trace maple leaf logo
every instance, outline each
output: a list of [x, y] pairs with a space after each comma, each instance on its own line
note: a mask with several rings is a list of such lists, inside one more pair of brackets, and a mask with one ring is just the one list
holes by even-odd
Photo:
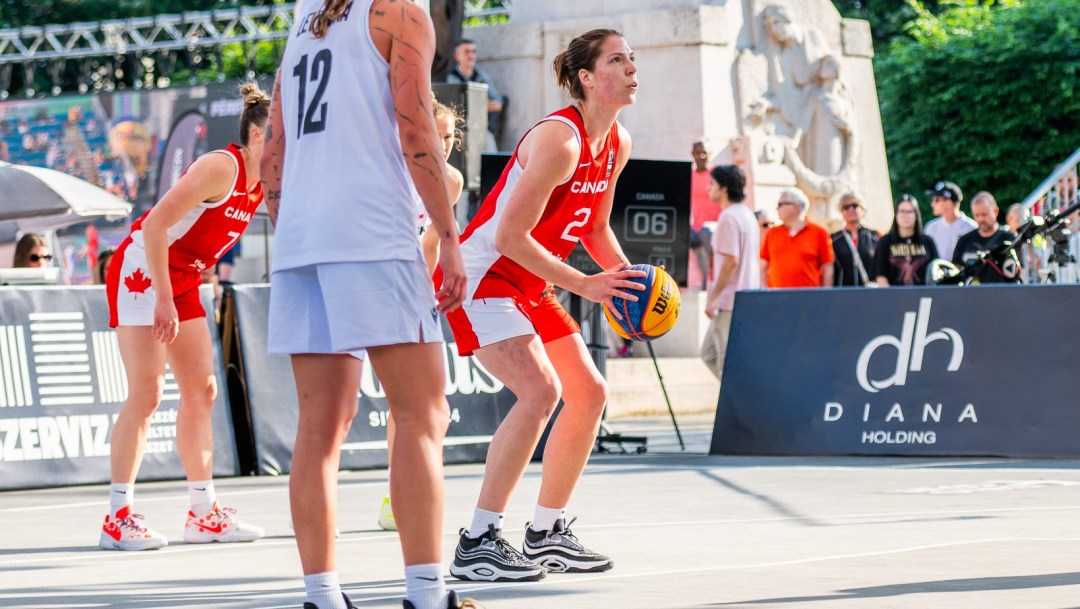
[[146, 290], [151, 287], [151, 280], [143, 274], [142, 269], [136, 269], [132, 274], [124, 278], [124, 284], [130, 293], [135, 294], [145, 294]]

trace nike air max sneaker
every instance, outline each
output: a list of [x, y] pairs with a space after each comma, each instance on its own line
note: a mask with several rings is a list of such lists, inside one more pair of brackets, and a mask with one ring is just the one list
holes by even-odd
[[546, 571], [544, 567], [530, 561], [501, 536], [501, 530], [489, 524], [489, 531], [476, 539], [468, 537], [467, 530], [462, 529], [450, 571], [453, 576], [459, 579], [474, 581], [532, 581], [544, 578]]
[[189, 511], [185, 528], [183, 539], [188, 543], [233, 542], [250, 542], [262, 538], [265, 534], [264, 530], [256, 526], [241, 522], [236, 516], [237, 511], [232, 508], [223, 508], [215, 503], [213, 511], [200, 517]]
[[111, 550], [136, 551], [158, 549], [168, 545], [167, 539], [162, 535], [143, 526], [140, 521], [144, 519], [142, 515], [132, 513], [131, 506], [125, 506], [114, 515], [105, 517], [100, 537], [99, 544], [101, 548]]
[[568, 524], [560, 517], [549, 531], [534, 531], [531, 526], [527, 526], [523, 551], [526, 558], [544, 567], [551, 572], [598, 572], [610, 570], [613, 566], [613, 561], [609, 558], [585, 548], [569, 528], [576, 518]]

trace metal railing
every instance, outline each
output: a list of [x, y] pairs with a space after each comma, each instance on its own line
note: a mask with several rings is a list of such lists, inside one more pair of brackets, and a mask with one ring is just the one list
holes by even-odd
[[[1069, 228], [1051, 231], [1048, 236], [1041, 236], [1020, 246], [1023, 268], [1023, 278], [1026, 283], [1080, 283], [1080, 233], [1080, 220], [1074, 215], [1070, 220]], [[1080, 167], [1080, 147], [1066, 161], [1062, 163], [1030, 194], [1021, 203], [1026, 216], [1044, 216], [1054, 213], [1078, 201], [1078, 171]]]

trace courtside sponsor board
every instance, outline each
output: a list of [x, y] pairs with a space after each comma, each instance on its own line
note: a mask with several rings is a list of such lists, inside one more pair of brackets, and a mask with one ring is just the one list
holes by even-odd
[[[110, 476], [111, 431], [129, 390], [115, 330], [108, 328], [109, 315], [104, 286], [86, 287], [38, 287], [0, 288], [0, 490], [109, 482]], [[179, 391], [171, 370], [167, 368], [162, 402], [151, 418], [139, 480], [181, 479], [185, 476], [175, 446]], [[212, 413], [215, 447], [214, 472], [218, 477], [238, 474], [233, 430], [224, 391], [224, 377], [211, 291], [207, 286], [201, 293], [214, 350], [214, 370], [219, 389]]]
[[1080, 378], [1074, 374], [1080, 331], [1070, 320], [1080, 285], [756, 291], [738, 293], [711, 448], [712, 454], [824, 455], [837, 454], [944, 456], [1074, 457], [1080, 455], [1080, 408]]

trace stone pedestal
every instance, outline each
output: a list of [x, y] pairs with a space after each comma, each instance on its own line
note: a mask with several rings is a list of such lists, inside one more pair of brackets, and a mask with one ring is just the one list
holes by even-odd
[[[752, 205], [775, 216], [775, 203], [780, 189], [798, 184], [812, 199], [811, 217], [823, 221], [836, 218], [835, 203], [841, 191], [853, 188], [862, 192], [868, 208], [866, 225], [885, 231], [891, 222], [891, 195], [872, 64], [872, 48], [868, 22], [842, 19], [829, 0], [515, 0], [508, 24], [467, 29], [465, 36], [477, 40], [481, 66], [491, 74], [500, 90], [508, 96], [506, 135], [499, 148], [510, 149], [537, 119], [569, 102], [552, 75], [551, 62], [573, 36], [601, 26], [621, 31], [635, 51], [641, 85], [636, 104], [622, 112], [620, 119], [632, 135], [635, 158], [688, 159], [692, 142], [706, 136], [715, 152], [714, 163], [739, 163], [750, 176]], [[789, 81], [787, 103], [777, 103], [757, 121], [752, 114], [755, 101], [772, 98], [778, 90], [770, 71], [785, 48], [770, 37], [762, 18], [768, 5], [782, 5], [799, 34], [795, 45], [807, 64], [817, 64], [825, 54], [833, 57], [839, 73], [835, 79]], [[807, 129], [792, 129], [776, 109], [782, 107]], [[838, 134], [833, 118], [840, 113], [848, 131]], [[810, 155], [810, 148], [825, 150], [828, 154]]]

